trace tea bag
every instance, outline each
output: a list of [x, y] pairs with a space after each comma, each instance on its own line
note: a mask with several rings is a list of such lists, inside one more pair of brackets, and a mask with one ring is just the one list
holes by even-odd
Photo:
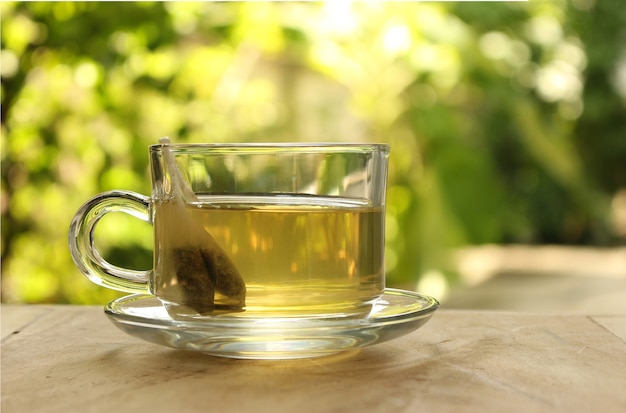
[[[187, 209], [187, 204], [199, 200], [184, 179], [168, 146], [170, 142], [168, 138], [161, 139], [165, 168], [169, 170], [172, 197], [163, 204], [161, 210], [164, 212], [160, 218], [160, 225], [167, 232], [166, 237], [169, 243], [168, 250], [162, 253], [169, 254], [173, 265], [171, 270], [175, 273], [183, 304], [200, 313], [207, 313], [216, 308], [239, 310], [245, 306], [246, 286], [241, 276], [229, 257], [206, 230], [191, 217]], [[215, 298], [216, 292], [223, 296], [216, 305]]]

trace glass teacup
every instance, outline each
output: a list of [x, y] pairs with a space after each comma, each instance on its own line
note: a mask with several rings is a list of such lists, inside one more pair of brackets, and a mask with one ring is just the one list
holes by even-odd
[[[193, 318], [226, 314], [242, 317], [353, 317], [367, 314], [385, 289], [384, 240], [385, 196], [389, 147], [383, 144], [315, 143], [287, 144], [173, 144], [166, 141], [149, 147], [152, 187], [151, 197], [127, 191], [111, 191], [96, 196], [82, 206], [72, 221], [69, 237], [71, 254], [78, 268], [96, 284], [122, 291], [155, 295], [174, 318]], [[154, 269], [149, 271], [137, 271], [117, 267], [104, 260], [95, 247], [94, 229], [101, 217], [110, 212], [122, 212], [154, 224]]]

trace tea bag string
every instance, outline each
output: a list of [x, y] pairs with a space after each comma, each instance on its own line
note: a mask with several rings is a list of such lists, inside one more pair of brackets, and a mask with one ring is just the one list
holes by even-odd
[[173, 198], [178, 202], [182, 201], [182, 203], [193, 202], [197, 202], [198, 198], [193, 191], [184, 178], [169, 147], [171, 143], [170, 139], [168, 137], [164, 137], [159, 140], [162, 146], [163, 155], [167, 170], [169, 170], [171, 182], [171, 190]]

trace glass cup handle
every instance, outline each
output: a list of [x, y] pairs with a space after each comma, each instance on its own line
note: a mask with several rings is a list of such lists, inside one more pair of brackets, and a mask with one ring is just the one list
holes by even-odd
[[141, 271], [122, 268], [107, 262], [96, 249], [94, 241], [94, 229], [99, 220], [109, 212], [120, 212], [128, 214], [144, 221], [152, 223], [151, 214], [151, 201], [148, 197], [129, 191], [109, 191], [98, 195], [86, 202], [76, 213], [71, 223], [69, 233], [69, 245], [72, 258], [81, 272], [93, 282], [99, 285], [116, 290], [133, 293], [150, 293], [150, 287], [149, 283], [152, 271]]

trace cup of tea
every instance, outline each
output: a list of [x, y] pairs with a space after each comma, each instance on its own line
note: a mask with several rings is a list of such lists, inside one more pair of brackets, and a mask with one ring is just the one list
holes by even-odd
[[[174, 318], [197, 318], [225, 314], [260, 317], [349, 317], [367, 314], [385, 289], [384, 256], [385, 199], [389, 146], [384, 144], [325, 143], [176, 144], [164, 140], [149, 147], [152, 193], [148, 196], [121, 190], [102, 193], [87, 201], [75, 214], [69, 230], [70, 252], [77, 267], [94, 283], [120, 291], [155, 295]], [[114, 212], [121, 212], [151, 223], [154, 229], [154, 269], [143, 271], [121, 268], [106, 261], [95, 247], [94, 230], [102, 216]]]

